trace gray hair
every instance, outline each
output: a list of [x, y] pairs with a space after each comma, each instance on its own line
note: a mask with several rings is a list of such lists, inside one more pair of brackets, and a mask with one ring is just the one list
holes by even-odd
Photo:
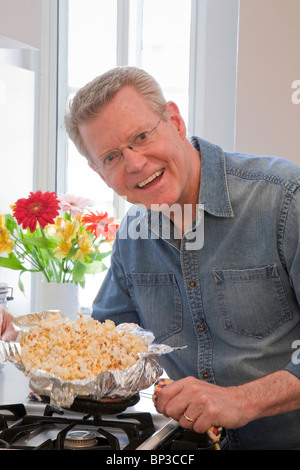
[[83, 143], [79, 133], [78, 126], [94, 118], [114, 97], [124, 86], [133, 86], [140, 94], [144, 96], [151, 110], [162, 114], [166, 102], [160, 86], [153, 77], [143, 70], [136, 67], [126, 66], [124, 67], [117, 67], [96, 78], [79, 90], [69, 104], [69, 109], [65, 116], [65, 127], [70, 138], [73, 142], [80, 153], [89, 159], [89, 155]]

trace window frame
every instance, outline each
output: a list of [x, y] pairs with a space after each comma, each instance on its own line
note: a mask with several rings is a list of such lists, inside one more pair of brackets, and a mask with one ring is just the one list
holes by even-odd
[[235, 151], [236, 111], [236, 105], [237, 83], [239, 22], [240, 0], [229, 0], [225, 2], [221, 0], [192, 0], [191, 19], [190, 66], [190, 89], [189, 112], [189, 123], [188, 130], [190, 135], [197, 135], [217, 144], [229, 151]]

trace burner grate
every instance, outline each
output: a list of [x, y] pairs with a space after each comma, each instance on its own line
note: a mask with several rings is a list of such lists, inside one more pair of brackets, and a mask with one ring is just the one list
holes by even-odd
[[[38, 416], [26, 413], [25, 407], [17, 405], [0, 406], [2, 411], [10, 413], [1, 413], [0, 428], [0, 448], [52, 450], [58, 450], [74, 448], [83, 450], [87, 449], [120, 450], [120, 432], [126, 437], [126, 443], [122, 450], [134, 449], [155, 432], [151, 414], [142, 412], [126, 413], [119, 414], [112, 418], [102, 418], [99, 414], [93, 415], [89, 414], [82, 417], [68, 417], [63, 410], [59, 410], [50, 405], [46, 405], [43, 416]], [[84, 439], [71, 440], [72, 435], [82, 435], [82, 433], [95, 434], [95, 437], [88, 442]], [[37, 435], [45, 436], [44, 441], [35, 446], [31, 445]]]

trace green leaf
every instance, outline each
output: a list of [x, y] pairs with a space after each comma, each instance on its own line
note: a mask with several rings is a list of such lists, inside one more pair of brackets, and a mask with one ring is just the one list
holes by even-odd
[[14, 233], [12, 232], [17, 228], [17, 224], [14, 218], [10, 214], [6, 214], [5, 217], [5, 225], [7, 229], [10, 233]]
[[0, 258], [0, 266], [15, 270], [24, 270], [24, 268], [20, 261], [18, 260], [14, 254], [13, 255], [8, 257], [9, 258], [1, 257]]
[[74, 246], [73, 245], [69, 251], [68, 255], [66, 256], [65, 260], [68, 261], [73, 258], [73, 257], [76, 253], [77, 251], [77, 247]]
[[98, 253], [95, 257], [94, 259], [98, 261], [100, 261], [106, 257], [111, 255], [112, 251], [110, 250], [104, 253]]
[[89, 263], [85, 265], [86, 267], [86, 274], [95, 274], [107, 270], [107, 267], [103, 262], [99, 261], [94, 261], [93, 263]]
[[21, 280], [21, 274], [24, 272], [21, 272], [19, 276], [18, 285], [19, 288], [22, 293], [24, 294], [25, 292], [24, 286], [22, 281]]
[[39, 237], [24, 237], [21, 241], [25, 244], [34, 246], [39, 248], [50, 249], [54, 248], [58, 245], [53, 241], [48, 239], [49, 238]]
[[79, 283], [83, 282], [85, 273], [86, 273], [86, 268], [85, 264], [80, 261], [77, 260], [74, 264], [73, 273], [73, 280], [75, 283]]

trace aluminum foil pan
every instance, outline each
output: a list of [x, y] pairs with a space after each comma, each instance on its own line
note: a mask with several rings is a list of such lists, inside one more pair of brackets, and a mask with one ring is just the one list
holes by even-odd
[[[142, 329], [138, 325], [131, 323], [122, 323], [115, 328], [118, 330], [127, 330], [134, 334], [139, 335], [145, 340], [148, 345], [148, 351], [139, 354], [139, 358], [134, 365], [123, 370], [109, 370], [101, 373], [94, 378], [69, 380], [64, 380], [43, 370], [38, 370], [32, 369], [29, 373], [29, 387], [36, 393], [50, 397], [50, 403], [58, 407], [70, 408], [76, 397], [87, 397], [91, 399], [98, 400], [105, 398], [118, 399], [131, 397], [140, 391], [149, 387], [162, 375], [163, 370], [159, 362], [159, 356], [163, 354], [168, 354], [182, 347], [174, 348], [167, 345], [153, 343], [154, 339], [154, 335], [150, 331]], [[22, 353], [20, 345], [15, 341], [8, 346], [7, 342], [5, 346], [0, 344], [0, 362], [7, 361], [13, 362], [15, 366], [24, 372], [24, 368], [21, 361]], [[37, 314], [32, 314], [16, 318], [14, 322], [16, 328], [20, 330], [28, 330], [33, 325], [38, 323], [41, 317], [45, 319], [49, 315], [60, 313], [56, 311], [47, 311]], [[16, 354], [13, 352], [17, 350]]]

